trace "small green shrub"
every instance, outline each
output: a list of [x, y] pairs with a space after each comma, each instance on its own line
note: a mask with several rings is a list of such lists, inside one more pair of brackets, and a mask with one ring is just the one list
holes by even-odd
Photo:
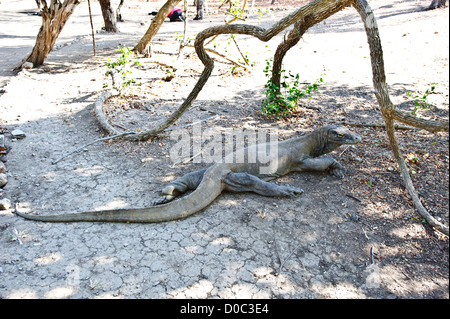
[[273, 83], [272, 78], [272, 59], [268, 59], [266, 62], [266, 66], [263, 71], [268, 79], [268, 80], [265, 86], [265, 98], [262, 102], [261, 113], [267, 115], [285, 116], [298, 107], [299, 100], [305, 97], [311, 98], [313, 90], [314, 92], [319, 88], [319, 84], [324, 83], [323, 77], [321, 77], [312, 84], [308, 85], [305, 89], [300, 89], [300, 78], [299, 74], [293, 74], [289, 71], [287, 75], [285, 70], [280, 71], [281, 76], [280, 87]]
[[410, 93], [412, 92], [407, 92], [407, 95], [415, 102], [413, 111], [410, 113], [414, 116], [418, 116], [417, 111], [420, 110], [424, 110], [428, 111], [431, 109], [431, 105], [428, 100], [428, 95], [433, 94], [437, 86], [437, 83], [432, 83], [430, 89], [427, 89], [423, 95], [416, 94]]
[[136, 55], [134, 52], [127, 47], [119, 45], [118, 50], [123, 54], [114, 61], [112, 61], [109, 57], [106, 65], [109, 69], [107, 73], [113, 70], [117, 70], [121, 74], [122, 80], [122, 86], [128, 86], [136, 83], [135, 79], [131, 77], [132, 72], [131, 67], [141, 65], [139, 59], [132, 59], [132, 57]]

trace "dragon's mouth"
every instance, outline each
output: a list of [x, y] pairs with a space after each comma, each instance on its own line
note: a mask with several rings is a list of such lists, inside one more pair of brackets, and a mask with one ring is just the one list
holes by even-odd
[[356, 144], [360, 143], [362, 139], [360, 135], [356, 134], [354, 134], [353, 133], [352, 138], [347, 144], [353, 145]]

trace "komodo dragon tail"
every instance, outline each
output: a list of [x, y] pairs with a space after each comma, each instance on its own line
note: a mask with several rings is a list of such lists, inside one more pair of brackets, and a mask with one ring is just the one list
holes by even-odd
[[220, 195], [224, 187], [222, 181], [229, 171], [225, 166], [220, 164], [211, 166], [205, 173], [203, 178], [197, 189], [190, 194], [179, 199], [163, 205], [137, 209], [124, 209], [97, 211], [79, 213], [55, 215], [32, 215], [21, 213], [16, 210], [16, 214], [26, 219], [47, 222], [119, 222], [142, 223], [154, 223], [163, 222], [185, 218], [195, 213], [208, 206], [214, 199]]

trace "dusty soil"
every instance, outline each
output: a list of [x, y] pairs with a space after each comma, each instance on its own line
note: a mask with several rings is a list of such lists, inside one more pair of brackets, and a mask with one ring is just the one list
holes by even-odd
[[[20, 219], [9, 210], [0, 211], [0, 298], [448, 298], [448, 238], [432, 229], [419, 218], [403, 185], [384, 128], [348, 126], [363, 137], [362, 144], [337, 150], [331, 154], [348, 169], [345, 179], [317, 173], [291, 174], [277, 181], [304, 188], [305, 194], [290, 198], [267, 198], [252, 194], [223, 194], [205, 210], [184, 220], [161, 224], [38, 223]], [[6, 140], [7, 154], [2, 157], [7, 169], [8, 184], [0, 192], [0, 197], [19, 203], [22, 210], [44, 215], [97, 209], [147, 206], [165, 183], [206, 164], [174, 163], [168, 154], [175, 143], [168, 132], [147, 142], [112, 141], [94, 144], [52, 166], [51, 161], [104, 135], [92, 111], [97, 97], [112, 80], [106, 75], [108, 58], [117, 59], [117, 45], [134, 46], [147, 28], [149, 21], [147, 13], [159, 7], [151, 2], [127, 1], [122, 13], [125, 18], [118, 34], [96, 32], [97, 56], [93, 57], [86, 3], [80, 5], [67, 25], [44, 66], [14, 75], [10, 71], [32, 49], [41, 18], [20, 13], [34, 10], [30, 1], [11, 1], [0, 4], [1, 40], [0, 125]], [[237, 38], [241, 52], [247, 52], [253, 65], [248, 72], [218, 61], [212, 76], [191, 109], [171, 129], [188, 131], [192, 122], [204, 119], [203, 127], [223, 132], [231, 128], [269, 128], [282, 139], [307, 132], [318, 126], [334, 123], [383, 123], [373, 91], [369, 53], [362, 25], [354, 8], [346, 9], [308, 31], [301, 43], [288, 53], [284, 67], [294, 73], [299, 73], [303, 82], [311, 83], [322, 75], [326, 83], [291, 116], [284, 119], [266, 118], [259, 113], [266, 79], [262, 71], [283, 35], [265, 44], [246, 36]], [[375, 0], [370, 2], [378, 20], [385, 57], [387, 78], [392, 98], [400, 109], [414, 110], [414, 101], [407, 94], [421, 95], [436, 82], [436, 91], [427, 97], [431, 108], [418, 114], [425, 118], [448, 118], [448, 44], [449, 17], [448, 8], [423, 12], [429, 1], [395, 1]], [[131, 75], [141, 85], [127, 88], [122, 96], [107, 101], [108, 116], [117, 126], [129, 130], [143, 129], [151, 121], [177, 107], [193, 87], [203, 67], [192, 50], [186, 47], [178, 60], [176, 33], [183, 34], [183, 23], [166, 23], [154, 41], [154, 55], [149, 59], [142, 59]], [[448, 133], [430, 133], [420, 130], [398, 130], [398, 136], [423, 204], [436, 217], [448, 225], [449, 165]], [[249, 17], [248, 23], [269, 26], [302, 2], [271, 6], [273, 14]], [[212, 13], [204, 20], [188, 22], [190, 37], [208, 26], [221, 23], [223, 16]], [[219, 51], [236, 60], [240, 57], [227, 36], [217, 41]], [[98, 31], [103, 23], [97, 4], [93, 9], [95, 27]], [[12, 139], [11, 131], [21, 129], [27, 136], [22, 139]], [[173, 73], [171, 81], [162, 80]]]

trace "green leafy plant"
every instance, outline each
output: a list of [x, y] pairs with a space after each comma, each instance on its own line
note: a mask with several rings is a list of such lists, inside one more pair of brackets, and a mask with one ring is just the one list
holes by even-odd
[[262, 8], [256, 8], [252, 11], [257, 14], [258, 14], [259, 18], [259, 20], [262, 20], [263, 15], [265, 14], [273, 16], [273, 11], [269, 8], [264, 9]]
[[131, 50], [127, 47], [119, 45], [118, 49], [122, 54], [113, 62], [109, 57], [106, 65], [109, 69], [107, 74], [113, 70], [117, 70], [121, 74], [122, 82], [122, 86], [128, 86], [136, 83], [135, 79], [131, 77], [132, 72], [131, 67], [141, 65], [139, 59], [132, 59], [136, 54]]
[[173, 69], [169, 67], [169, 68], [166, 69], [166, 76], [161, 79], [165, 81], [168, 82], [175, 78], [175, 73]]
[[285, 116], [298, 107], [299, 100], [305, 97], [311, 98], [312, 92], [318, 89], [320, 83], [324, 83], [323, 77], [321, 77], [312, 84], [307, 85], [305, 89], [300, 89], [300, 78], [299, 74], [293, 74], [289, 71], [287, 75], [285, 70], [280, 70], [280, 86], [273, 83], [272, 76], [272, 59], [268, 59], [266, 62], [266, 66], [263, 71], [268, 79], [268, 80], [265, 86], [265, 94], [266, 98], [262, 101], [261, 113], [268, 115]]
[[243, 16], [242, 7], [242, 1], [238, 0], [230, 0], [229, 2], [230, 6], [228, 10], [228, 13], [235, 17], [240, 18]]
[[431, 105], [428, 100], [428, 95], [434, 93], [437, 86], [437, 83], [432, 83], [430, 88], [426, 90], [424, 94], [422, 95], [416, 94], [418, 93], [414, 94], [411, 92], [407, 92], [407, 95], [415, 102], [413, 111], [411, 111], [411, 115], [418, 116], [417, 112], [419, 111], [417, 110], [424, 110], [428, 111], [431, 109]]
[[[175, 40], [180, 43], [178, 44], [188, 45], [192, 45], [195, 39], [194, 37], [190, 36], [189, 36], [185, 39], [183, 35], [176, 32], [175, 35], [176, 35]], [[184, 43], [182, 42], [185, 41]]]

